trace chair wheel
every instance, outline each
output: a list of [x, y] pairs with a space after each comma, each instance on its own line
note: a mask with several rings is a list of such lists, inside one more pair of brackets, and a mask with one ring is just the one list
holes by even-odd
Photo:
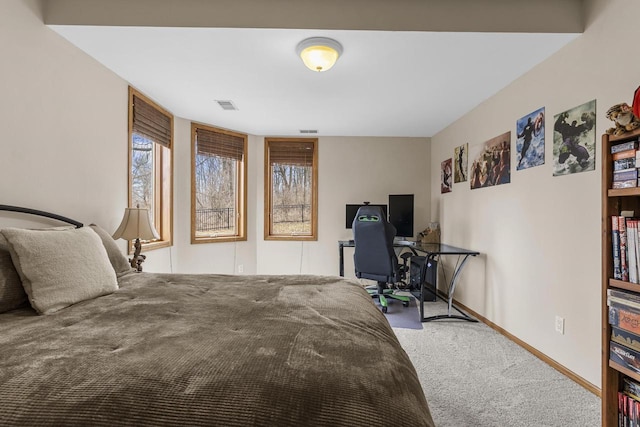
[[388, 307], [384, 306], [381, 308], [381, 309], [383, 313], [387, 313]]
[[402, 303], [403, 307], [409, 307], [409, 302], [406, 301]]

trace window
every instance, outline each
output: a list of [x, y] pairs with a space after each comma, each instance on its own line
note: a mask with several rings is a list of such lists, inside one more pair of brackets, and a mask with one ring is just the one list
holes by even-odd
[[138, 207], [149, 209], [150, 219], [160, 238], [156, 240], [142, 242], [144, 251], [172, 245], [172, 157], [173, 115], [162, 108], [133, 88], [129, 86], [129, 139], [130, 143], [129, 158], [129, 207]]
[[246, 183], [247, 167], [246, 163], [247, 143], [247, 135], [203, 125], [192, 123], [192, 164], [191, 243], [198, 243], [246, 240], [247, 219], [246, 212]]
[[265, 138], [265, 240], [317, 240], [317, 139]]

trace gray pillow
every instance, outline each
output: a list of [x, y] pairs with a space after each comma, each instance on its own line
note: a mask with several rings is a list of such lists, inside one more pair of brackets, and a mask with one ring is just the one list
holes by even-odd
[[8, 248], [8, 243], [2, 234], [0, 234], [0, 313], [12, 310], [21, 306], [27, 301], [27, 297], [17, 272], [12, 261]]
[[111, 293], [118, 289], [116, 276], [101, 240], [91, 228], [83, 228], [60, 231], [49, 231], [8, 228], [0, 231], [7, 240], [12, 259], [33, 308], [40, 314], [50, 314], [75, 303]]
[[133, 271], [133, 270], [126, 257], [122, 253], [120, 249], [111, 235], [99, 226], [95, 224], [90, 224], [90, 226], [98, 235], [100, 237], [105, 248], [112, 266], [118, 276]]

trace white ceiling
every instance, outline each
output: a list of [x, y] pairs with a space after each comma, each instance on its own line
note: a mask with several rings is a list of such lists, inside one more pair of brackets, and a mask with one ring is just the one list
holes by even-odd
[[[318, 135], [361, 136], [433, 136], [578, 36], [574, 33], [498, 33], [273, 29], [130, 27], [68, 25], [50, 25], [51, 28], [177, 116], [188, 119], [255, 135], [300, 135], [299, 130], [318, 129]], [[295, 54], [296, 45], [306, 37], [325, 36], [339, 40], [345, 51], [332, 70], [321, 73], [311, 72]], [[232, 100], [239, 111], [223, 111], [214, 100]]]

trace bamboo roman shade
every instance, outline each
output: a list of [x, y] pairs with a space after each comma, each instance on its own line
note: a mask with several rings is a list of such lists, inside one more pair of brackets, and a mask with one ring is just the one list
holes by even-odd
[[167, 115], [154, 106], [135, 94], [133, 94], [133, 106], [132, 110], [133, 114], [132, 132], [139, 134], [167, 148], [171, 148], [171, 116]]
[[212, 155], [229, 158], [236, 160], [242, 160], [244, 155], [245, 137], [243, 136], [219, 132], [204, 128], [196, 128], [196, 141], [197, 153], [200, 155]]
[[301, 166], [313, 166], [314, 150], [314, 142], [308, 141], [270, 141], [269, 146], [269, 160], [271, 165], [275, 164], [279, 164]]

